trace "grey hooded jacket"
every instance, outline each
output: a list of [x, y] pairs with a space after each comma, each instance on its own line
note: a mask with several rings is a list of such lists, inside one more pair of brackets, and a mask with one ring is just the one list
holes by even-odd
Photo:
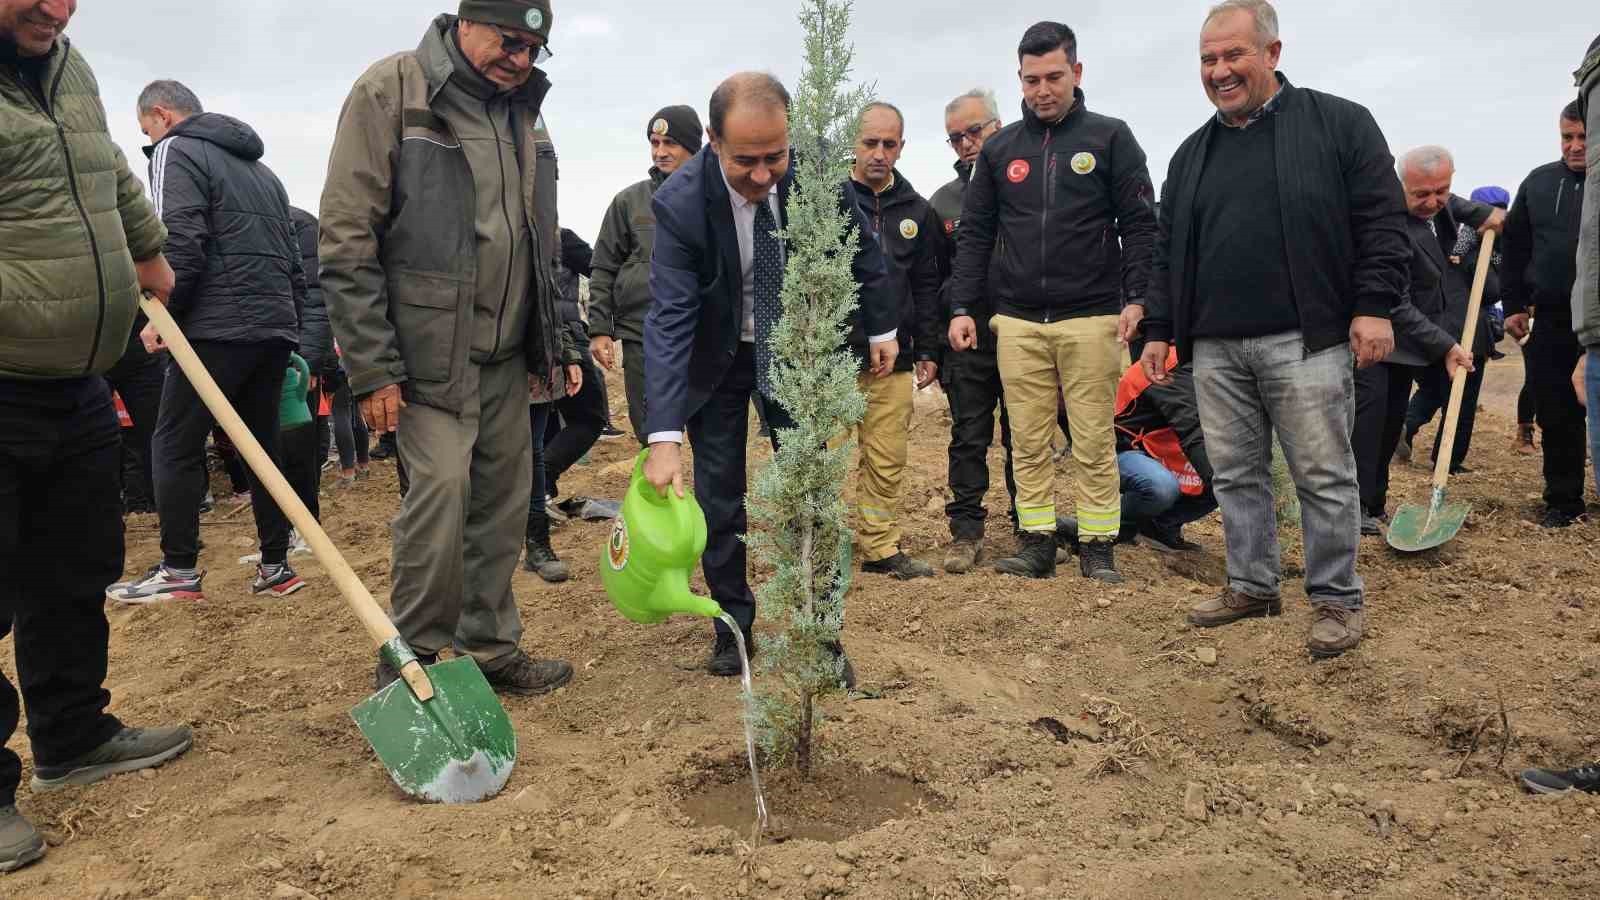
[[1578, 247], [1577, 272], [1572, 299], [1573, 328], [1581, 344], [1587, 347], [1600, 347], [1600, 37], [1596, 37], [1576, 75], [1581, 103], [1586, 111], [1586, 126], [1590, 139], [1587, 145], [1585, 202], [1581, 215]]

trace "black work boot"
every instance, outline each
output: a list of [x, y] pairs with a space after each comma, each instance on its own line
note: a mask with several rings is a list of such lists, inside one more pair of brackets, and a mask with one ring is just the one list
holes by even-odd
[[1123, 576], [1117, 571], [1114, 560], [1114, 542], [1107, 540], [1089, 540], [1080, 542], [1078, 553], [1081, 573], [1083, 577], [1109, 584], [1120, 584], [1124, 582]]
[[[706, 668], [709, 674], [720, 677], [742, 677], [742, 669], [736, 640], [731, 632], [718, 631]], [[752, 633], [746, 630], [743, 635], [749, 660], [754, 660], [757, 650]]]
[[526, 570], [534, 573], [548, 583], [557, 583], [564, 582], [570, 578], [569, 566], [557, 557], [550, 544], [549, 536], [550, 520], [542, 516], [529, 516], [526, 537], [524, 566]]
[[573, 667], [565, 661], [534, 659], [520, 649], [511, 654], [509, 661], [495, 671], [484, 671], [484, 677], [496, 693], [525, 696], [546, 694], [567, 684], [573, 677]]
[[1053, 578], [1056, 573], [1056, 536], [1054, 532], [1026, 533], [1021, 537], [1019, 549], [1015, 556], [999, 560], [995, 564], [995, 571], [1004, 574], [1037, 579]]

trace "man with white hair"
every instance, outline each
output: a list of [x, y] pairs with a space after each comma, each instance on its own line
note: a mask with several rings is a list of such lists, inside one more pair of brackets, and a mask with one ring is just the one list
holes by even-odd
[[1200, 628], [1281, 613], [1281, 572], [1270, 464], [1274, 431], [1283, 449], [1303, 510], [1306, 590], [1314, 608], [1306, 647], [1314, 657], [1336, 657], [1360, 644], [1365, 624], [1363, 584], [1356, 571], [1361, 504], [1351, 436], [1354, 365], [1375, 366], [1394, 348], [1391, 312], [1407, 288], [1409, 254], [1404, 203], [1384, 136], [1368, 110], [1345, 99], [1292, 85], [1276, 71], [1283, 48], [1275, 9], [1266, 0], [1228, 0], [1211, 9], [1203, 24], [1198, 47], [1202, 87], [1217, 110], [1173, 155], [1160, 206], [1160, 228], [1146, 304], [1147, 343], [1141, 361], [1152, 382], [1165, 384], [1167, 350], [1174, 342], [1183, 360], [1193, 359], [1198, 403], [1226, 533], [1229, 582], [1219, 595], [1192, 608], [1188, 619]]
[[[997, 361], [994, 336], [988, 324], [993, 314], [992, 300], [986, 295], [967, 312], [978, 320], [976, 345], [968, 351], [947, 353], [940, 377], [952, 412], [948, 481], [951, 497], [945, 508], [953, 541], [944, 563], [946, 571], [955, 574], [969, 572], [981, 557], [987, 512], [984, 501], [989, 485], [988, 453], [995, 437], [995, 413], [998, 406], [1000, 439], [1005, 452], [1005, 477], [1013, 519], [1016, 491], [1013, 469], [1010, 423]], [[975, 162], [986, 140], [1002, 128], [996, 95], [988, 88], [974, 88], [953, 99], [945, 108], [946, 140], [958, 158], [955, 164], [957, 177], [936, 191], [929, 202], [941, 220], [945, 237], [940, 273], [948, 280], [961, 219], [963, 202]]]
[[1488, 356], [1488, 334], [1480, 319], [1473, 354], [1458, 344], [1464, 331], [1466, 310], [1476, 263], [1476, 247], [1457, 250], [1459, 220], [1473, 227], [1498, 228], [1503, 218], [1493, 207], [1473, 203], [1450, 193], [1455, 164], [1447, 149], [1429, 145], [1408, 152], [1397, 165], [1408, 211], [1407, 233], [1412, 247], [1409, 292], [1391, 311], [1396, 338], [1395, 350], [1380, 364], [1358, 371], [1355, 376], [1356, 419], [1352, 437], [1355, 452], [1363, 511], [1361, 533], [1380, 535], [1386, 514], [1389, 467], [1403, 432], [1407, 405], [1413, 385], [1431, 378], [1441, 359], [1446, 381], [1462, 366], [1481, 383], [1480, 361]]

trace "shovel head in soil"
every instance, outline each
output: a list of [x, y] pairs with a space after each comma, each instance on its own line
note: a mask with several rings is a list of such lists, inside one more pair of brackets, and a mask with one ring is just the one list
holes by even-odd
[[1443, 491], [1436, 489], [1429, 506], [1405, 505], [1399, 508], [1392, 520], [1387, 533], [1388, 543], [1400, 552], [1420, 552], [1438, 547], [1453, 539], [1462, 527], [1470, 512], [1470, 505], [1464, 502], [1445, 503]]
[[516, 737], [512, 724], [475, 661], [467, 656], [424, 667], [435, 692], [431, 700], [420, 701], [403, 678], [395, 681], [355, 707], [350, 714], [400, 789], [407, 794], [429, 802], [462, 803], [482, 801], [500, 792], [511, 774], [516, 757]]

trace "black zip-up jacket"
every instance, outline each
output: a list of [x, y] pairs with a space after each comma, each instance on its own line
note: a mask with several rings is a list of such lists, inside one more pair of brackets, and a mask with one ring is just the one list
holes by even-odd
[[965, 197], [951, 289], [950, 307], [955, 315], [970, 315], [987, 293], [997, 314], [1039, 322], [1050, 322], [1066, 318], [1118, 314], [1124, 301], [1137, 302], [1146, 291], [1156, 230], [1154, 198], [1145, 155], [1125, 122], [1087, 111], [1082, 90], [1075, 90], [1075, 105], [1058, 123], [1046, 124], [1024, 105], [1022, 120], [1004, 128], [987, 140], [977, 160]]
[[1562, 160], [1535, 168], [1520, 185], [1506, 220], [1503, 248], [1502, 299], [1507, 316], [1526, 312], [1534, 306], [1545, 323], [1571, 323], [1571, 292], [1576, 279], [1576, 258], [1584, 194], [1585, 174], [1573, 172]]
[[[943, 225], [930, 205], [896, 169], [890, 185], [882, 194], [874, 194], [868, 185], [853, 183], [861, 211], [877, 235], [885, 257], [889, 286], [900, 308], [896, 371], [912, 371], [914, 361], [940, 361], [941, 288], [940, 260], [943, 253]], [[854, 316], [849, 341], [853, 351], [864, 360], [868, 357], [868, 338], [858, 314]]]
[[[929, 201], [934, 211], [942, 222], [944, 239], [941, 243], [940, 271], [943, 282], [941, 289], [941, 307], [944, 331], [948, 333], [948, 323], [953, 314], [950, 304], [950, 291], [965, 194], [971, 178], [973, 165], [959, 161], [953, 164], [958, 176], [940, 188]], [[991, 354], [995, 353], [995, 337], [989, 326], [994, 312], [986, 292], [963, 312], [974, 318], [977, 324], [975, 345], [970, 352], [983, 352]], [[991, 266], [987, 284], [997, 284], [995, 270]]]
[[305, 210], [290, 207], [291, 218], [295, 226], [305, 275], [306, 291], [301, 317], [299, 353], [306, 362], [314, 376], [330, 377], [338, 373], [339, 361], [334, 348], [332, 328], [320, 285], [319, 270], [319, 224], [317, 218]]
[[[1305, 346], [1311, 353], [1347, 342], [1352, 317], [1365, 316], [1388, 319], [1408, 287], [1411, 247], [1406, 232], [1407, 208], [1386, 140], [1369, 111], [1358, 104], [1318, 91], [1295, 87], [1279, 73], [1280, 95], [1273, 107], [1277, 182], [1281, 203], [1286, 257]], [[1162, 194], [1160, 228], [1146, 305], [1145, 332], [1148, 340], [1174, 342], [1183, 360], [1191, 359], [1196, 257], [1193, 206], [1214, 129], [1224, 127], [1213, 114], [1174, 153]]]
[[170, 233], [164, 251], [177, 277], [167, 306], [190, 340], [299, 346], [300, 317], [307, 290], [300, 245], [285, 189], [275, 174], [261, 162], [265, 145], [251, 127], [239, 120], [214, 113], [200, 113], [180, 122], [159, 142], [145, 151], [150, 158], [150, 181], [156, 209]]

